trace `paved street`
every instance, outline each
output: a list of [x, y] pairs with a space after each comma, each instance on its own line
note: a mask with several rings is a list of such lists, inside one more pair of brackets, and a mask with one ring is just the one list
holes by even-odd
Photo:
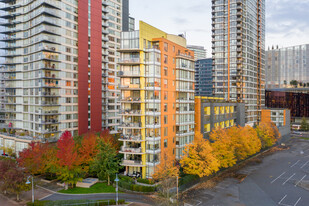
[[235, 179], [226, 179], [220, 183], [213, 189], [202, 189], [196, 192], [188, 198], [185, 202], [190, 205], [223, 206], [233, 205], [260, 206], [309, 206], [309, 191], [301, 187], [306, 181], [309, 181], [309, 141], [301, 140], [292, 140], [290, 144], [291, 148], [289, 150], [279, 151], [271, 155], [264, 158], [261, 164], [246, 167], [239, 171], [239, 174], [247, 174], [248, 176], [241, 184]]
[[[73, 195], [63, 194], [55, 193], [57, 194], [52, 194], [52, 195], [42, 199], [45, 200], [68, 200], [77, 199], [75, 200], [82, 199], [96, 200], [107, 199], [115, 199], [116, 194], [112, 193], [108, 194], [97, 194], [77, 195]], [[119, 195], [119, 199], [123, 199], [128, 202], [134, 202], [148, 204], [154, 204], [151, 198], [148, 197], [144, 195], [134, 194], [126, 194], [120, 193]]]

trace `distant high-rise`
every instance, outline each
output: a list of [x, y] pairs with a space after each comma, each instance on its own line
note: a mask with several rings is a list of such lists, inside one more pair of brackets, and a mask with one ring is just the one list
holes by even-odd
[[206, 49], [202, 46], [188, 45], [187, 48], [193, 51], [194, 51], [194, 53], [195, 61], [201, 59], [205, 59], [206, 57]]
[[195, 96], [209, 97], [213, 95], [212, 92], [212, 62], [213, 62], [211, 58], [207, 58], [209, 59], [200, 59], [195, 62]]
[[213, 94], [218, 97], [223, 97], [228, 100], [235, 100], [246, 103], [246, 123], [252, 125], [260, 120], [260, 112], [265, 100], [265, 27], [265, 0], [236, 0], [232, 1], [228, 0], [212, 0], [212, 41], [213, 71]]
[[309, 44], [302, 45], [289, 47], [279, 49], [277, 48], [266, 51], [266, 86], [268, 89], [277, 88], [301, 87], [309, 87]]

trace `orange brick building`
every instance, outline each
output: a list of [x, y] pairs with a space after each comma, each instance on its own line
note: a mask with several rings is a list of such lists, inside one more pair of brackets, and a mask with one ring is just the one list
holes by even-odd
[[125, 166], [127, 175], [140, 175], [144, 178], [150, 178], [155, 171], [156, 167], [163, 161], [165, 154], [176, 158], [181, 158], [184, 147], [193, 141], [194, 137], [194, 52], [186, 49], [186, 40], [182, 37], [168, 34], [143, 22], [140, 22], [140, 30], [131, 32], [123, 32], [120, 52], [121, 56], [120, 64], [121, 70], [120, 74], [121, 78], [121, 97], [122, 123], [120, 127], [122, 131], [121, 139], [123, 146], [120, 152], [124, 154], [124, 159], [122, 163]]

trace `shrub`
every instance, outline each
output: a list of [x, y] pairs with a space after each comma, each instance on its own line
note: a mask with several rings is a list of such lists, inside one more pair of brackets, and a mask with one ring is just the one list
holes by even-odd
[[6, 128], [3, 128], [2, 132], [3, 130], [3, 133], [5, 133], [7, 132]]
[[120, 177], [119, 175], [120, 180], [124, 180], [123, 181], [132, 183], [135, 181], [130, 177], [121, 175]]
[[145, 184], [152, 184], [150, 185], [154, 184], [153, 180], [151, 179], [137, 179], [137, 182]]
[[179, 185], [183, 185], [195, 180], [199, 178], [197, 175], [188, 175], [181, 177], [181, 178], [179, 182]]
[[123, 189], [139, 192], [155, 192], [156, 188], [157, 187], [148, 186], [138, 185], [123, 181], [119, 181], [119, 187], [123, 188]]

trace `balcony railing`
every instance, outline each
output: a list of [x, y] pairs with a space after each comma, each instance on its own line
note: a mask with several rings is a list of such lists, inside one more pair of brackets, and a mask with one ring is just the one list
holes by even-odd
[[122, 163], [122, 165], [126, 165], [131, 166], [137, 165], [142, 166], [142, 161], [136, 160], [123, 160]]
[[122, 152], [129, 153], [142, 153], [142, 149], [140, 148], [127, 148], [123, 146], [122, 146], [120, 151]]
[[131, 115], [129, 114], [133, 115], [137, 115], [141, 114], [141, 111], [139, 110], [124, 110], [120, 112], [125, 115]]
[[136, 64], [140, 63], [140, 58], [131, 58], [127, 59], [121, 59], [120, 58], [119, 63], [125, 64], [129, 64], [133, 63]]
[[120, 139], [120, 140], [124, 140], [127, 141], [125, 140], [130, 141], [141, 141], [141, 135], [122, 135]]

